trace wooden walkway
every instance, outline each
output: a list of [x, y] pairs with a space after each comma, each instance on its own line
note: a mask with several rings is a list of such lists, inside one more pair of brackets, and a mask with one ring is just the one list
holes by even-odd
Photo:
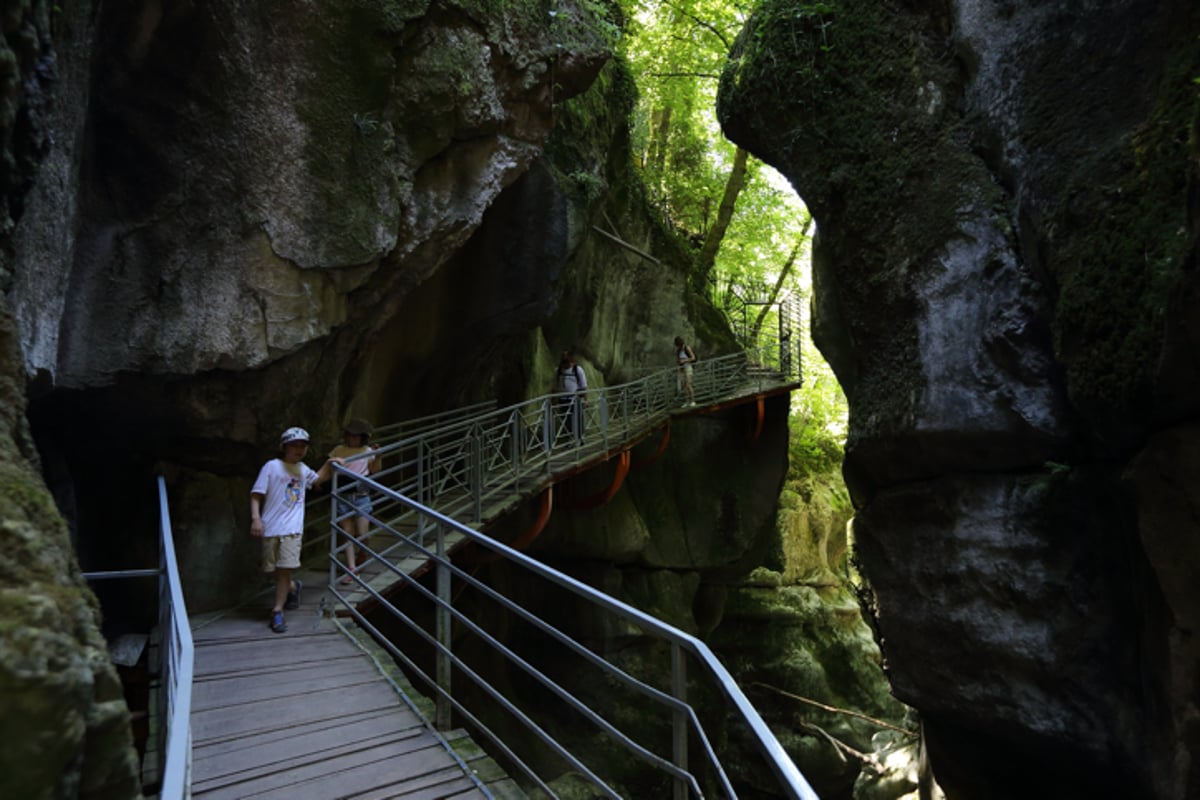
[[305, 597], [305, 607], [288, 615], [289, 632], [277, 635], [268, 629], [266, 611], [256, 606], [194, 624], [195, 662], [192, 715], [192, 797], [213, 800], [231, 798], [265, 800], [381, 800], [386, 797], [413, 800], [470, 800], [493, 797], [472, 774], [475, 766], [450, 754], [443, 740], [426, 727], [366, 653]]

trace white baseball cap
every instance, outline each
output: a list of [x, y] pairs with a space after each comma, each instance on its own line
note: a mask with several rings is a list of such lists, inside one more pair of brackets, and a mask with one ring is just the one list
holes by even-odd
[[281, 435], [280, 444], [281, 447], [293, 442], [300, 441], [307, 443], [311, 440], [308, 433], [305, 429], [298, 427], [290, 427]]

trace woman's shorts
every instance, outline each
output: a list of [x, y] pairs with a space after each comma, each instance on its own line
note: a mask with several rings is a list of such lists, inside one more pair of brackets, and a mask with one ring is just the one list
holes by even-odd
[[336, 514], [340, 518], [350, 514], [357, 516], [364, 516], [371, 513], [373, 509], [372, 498], [366, 494], [360, 495], [349, 495], [337, 498], [337, 507]]
[[284, 569], [299, 569], [300, 561], [302, 534], [292, 534], [290, 535], [262, 537], [262, 549], [263, 571], [267, 573], [273, 573], [277, 568]]

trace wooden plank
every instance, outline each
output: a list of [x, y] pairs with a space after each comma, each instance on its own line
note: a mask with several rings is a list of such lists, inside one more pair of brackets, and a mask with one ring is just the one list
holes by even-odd
[[264, 635], [271, 637], [244, 641], [236, 644], [210, 643], [198, 649], [194, 667], [197, 680], [249, 671], [271, 674], [282, 673], [285, 668], [294, 668], [309, 664], [322, 664], [339, 657], [345, 658], [359, 656], [359, 652], [339, 634], [315, 636], [276, 634], [268, 632]]
[[195, 682], [200, 686], [269, 675], [285, 683], [307, 683], [336, 684], [338, 676], [372, 668], [371, 663], [362, 659], [361, 653], [328, 653], [324, 659], [305, 658], [282, 649], [278, 651], [265, 652], [261, 649], [244, 655], [241, 662], [231, 659], [227, 660], [221, 671], [215, 671], [211, 668]]
[[[210, 764], [209, 759], [240, 758], [241, 754], [266, 748], [268, 752], [277, 742], [299, 737], [296, 747], [304, 747], [308, 738], [321, 736], [333, 731], [340, 737], [355, 740], [361, 737], [385, 736], [397, 733], [419, 732], [424, 729], [423, 725], [389, 710], [379, 710], [358, 715], [348, 722], [344, 719], [321, 720], [294, 730], [292, 734], [268, 740], [259, 735], [233, 735], [209, 742], [193, 748], [193, 764], [205, 774], [234, 769], [233, 762]], [[260, 754], [258, 758], [267, 757]]]
[[197, 680], [193, 697], [192, 796], [212, 800], [224, 798], [340, 798], [387, 787], [379, 797], [444, 797], [464, 794], [469, 798], [485, 797], [421, 719], [408, 708], [365, 653], [327, 622], [317, 621], [323, 629], [276, 635], [266, 630], [265, 620], [244, 613], [207, 623], [205, 637], [197, 644]]
[[191, 716], [193, 742], [201, 744], [211, 739], [258, 733], [264, 734], [291, 726], [309, 724], [324, 719], [338, 719], [380, 708], [393, 707], [405, 714], [413, 714], [402, 705], [393, 688], [381, 679], [377, 684], [368, 684], [351, 687], [341, 692], [332, 693], [319, 691], [289, 701], [271, 700], [246, 703], [239, 706], [205, 710], [194, 710]]
[[295, 798], [339, 798], [371, 787], [385, 780], [395, 781], [397, 776], [417, 776], [446, 769], [452, 762], [437, 743], [415, 750], [405, 747], [403, 743], [388, 742], [371, 748], [362, 748], [331, 758], [321, 758], [313, 763], [282, 769], [268, 769], [255, 777], [199, 795], [209, 800], [291, 800]]
[[410, 752], [426, 746], [421, 728], [346, 741], [342, 737], [343, 728], [325, 730], [314, 736], [277, 738], [260, 746], [240, 751], [219, 765], [219, 769], [208, 772], [203, 780], [193, 780], [193, 791], [212, 791], [258, 779], [263, 773], [278, 772], [286, 773], [303, 768], [333, 764], [338, 759], [356, 752], [394, 746], [400, 748], [397, 752]]
[[339, 659], [327, 664], [313, 665], [278, 676], [271, 675], [269, 680], [252, 680], [263, 677], [263, 672], [248, 672], [221, 678], [210, 678], [196, 683], [193, 688], [193, 707], [208, 710], [226, 706], [298, 693], [315, 686], [331, 691], [349, 686], [379, 680], [379, 674], [375, 667], [363, 658], [353, 659]]
[[134, 666], [140, 659], [142, 654], [146, 647], [149, 637], [144, 634], [123, 634], [109, 645], [111, 661], [117, 665], [129, 667]]
[[[443, 760], [445, 751], [424, 756], [444, 765], [435, 770], [414, 766], [414, 761], [383, 761], [355, 770], [349, 775], [324, 776], [295, 786], [280, 787], [276, 790], [255, 796], [256, 800], [286, 800], [299, 794], [311, 797], [350, 797], [373, 794], [398, 798], [439, 798], [473, 789], [474, 793], [468, 797], [481, 798], [487, 797], [458, 766]], [[387, 786], [383, 793], [378, 790], [381, 785]]]
[[458, 767], [449, 767], [441, 771], [424, 775], [408, 777], [403, 780], [380, 785], [348, 795], [341, 800], [390, 800], [394, 798], [409, 798], [420, 792], [432, 789], [436, 792], [433, 796], [438, 798], [459, 797], [465, 800], [484, 796], [476, 784], [464, 775]]

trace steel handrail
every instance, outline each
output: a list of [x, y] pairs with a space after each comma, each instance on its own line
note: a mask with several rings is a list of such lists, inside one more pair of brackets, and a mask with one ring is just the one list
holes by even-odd
[[[571, 425], [570, 395], [555, 392], [473, 415], [449, 411], [449, 422], [389, 442], [373, 452], [349, 460], [379, 457], [388, 465], [376, 475], [402, 494], [410, 495], [452, 517], [481, 523], [488, 500], [518, 497], [552, 481], [554, 474], [564, 472], [622, 447], [661, 426], [681, 400], [678, 367], [666, 367], [631, 382], [588, 389], [580, 406], [584, 438], [576, 441]], [[754, 349], [698, 361], [693, 368], [693, 392], [698, 405], [712, 404], [736, 394], [752, 393], [786, 380], [776, 351]], [[306, 549], [327, 544], [331, 508], [319, 494], [308, 502]]]
[[165, 743], [160, 796], [164, 800], [181, 800], [190, 797], [191, 753], [191, 730], [190, 721], [194, 667], [194, 646], [174, 547], [165, 480], [159, 475], [158, 488], [160, 508], [160, 558], [163, 568], [160, 580], [160, 597], [166, 598], [165, 608], [160, 600], [160, 629], [162, 640], [163, 675], [161, 679], [161, 719], [165, 725]]
[[133, 569], [84, 572], [83, 577], [89, 581], [158, 577], [158, 619], [156, 644], [159, 664], [157, 703], [154, 717], [157, 722], [159, 797], [163, 800], [185, 800], [190, 797], [191, 751], [190, 711], [194, 664], [194, 648], [173, 541], [165, 479], [159, 475], [157, 482], [159, 501], [159, 565], [157, 569]]
[[[653, 429], [665, 420], [674, 404], [677, 367], [665, 367], [647, 376], [627, 383], [588, 389], [584, 394], [585, 437], [596, 431], [604, 442], [616, 446], [622, 441], [608, 435], [610, 431]], [[560, 452], [598, 448], [548, 441], [552, 439], [561, 440], [569, 431], [565, 413], [551, 414], [556, 410], [562, 411], [565, 393], [550, 393], [475, 416], [389, 443], [374, 453], [385, 458], [422, 441], [429, 447], [463, 446], [460, 437], [481, 427], [494, 427], [517, 416], [527, 424], [524, 433], [543, 425], [550, 434], [537, 440], [543, 451], [558, 447]], [[693, 370], [693, 383], [697, 405], [704, 405], [719, 401], [741, 386], [750, 385], [761, 389], [771, 382], [775, 362], [768, 351], [749, 350], [697, 362]], [[650, 418], [637, 414], [640, 409]], [[779, 380], [779, 373], [775, 370], [774, 379]]]
[[423, 431], [434, 429], [461, 419], [475, 417], [496, 407], [496, 401], [490, 400], [402, 421], [375, 427], [371, 438], [376, 442], [389, 442], [401, 439]]
[[[681, 400], [678, 367], [666, 367], [633, 382], [588, 389], [586, 401], [574, 406], [575, 398], [563, 393], [549, 394], [473, 416], [467, 416], [388, 444], [372, 452], [348, 459], [380, 458], [384, 466], [374, 479], [455, 519], [480, 524], [507, 510], [525, 495], [543, 488], [586, 462], [599, 460], [660, 428]], [[732, 397], [762, 391], [784, 381], [770, 352], [751, 350], [696, 362], [693, 371], [694, 397], [700, 407]], [[306, 540], [329, 547], [330, 531], [340, 519], [329, 513], [336, 505], [312, 506], [326, 501], [313, 498]], [[400, 525], [411, 512], [401, 507], [393, 517], [386, 517], [387, 506], [376, 511], [388, 525]], [[584, 420], [583, 439], [575, 438], [571, 420], [576, 408]], [[346, 549], [344, 544], [333, 548], [335, 558]]]
[[[436, 589], [429, 589], [415, 577], [388, 563], [393, 579], [415, 589], [409, 596], [425, 599], [440, 620], [435, 634], [428, 632], [356, 574], [352, 579], [392, 615], [432, 647], [442, 665], [433, 677], [392, 642], [350, 600], [333, 580], [330, 589], [362, 626], [370, 631], [438, 698], [439, 718], [449, 720], [449, 710], [441, 711], [444, 703], [454, 708], [532, 781], [553, 796], [541, 775], [473, 711], [457, 699], [449, 680], [449, 666], [454, 665], [496, 704], [510, 711], [531, 735], [556, 752], [581, 775], [607, 796], [617, 796], [601, 776], [593, 775], [581, 755], [561, 752], [566, 748], [453, 651], [449, 634], [451, 621], [472, 634], [559, 699], [571, 693], [552, 680], [454, 605], [450, 579], [478, 590], [478, 595], [530, 623], [569, 648], [611, 679], [637, 691], [673, 718], [672, 757], [657, 756], [592, 708], [582, 715], [635, 757], [674, 778], [677, 797], [703, 797], [697, 777], [687, 764], [688, 740], [695, 742], [725, 796], [737, 797], [696, 712], [682, 696], [688, 683], [684, 655], [703, 667], [703, 673], [728, 701], [776, 776], [785, 797], [815, 800], [815, 793], [722, 664], [701, 640], [536, 560], [370, 478], [364, 479], [336, 464], [335, 496], [354, 485], [365, 485], [376, 495], [421, 517], [437, 536], [432, 550], [424, 542], [371, 514], [371, 523], [416, 552], [435, 568]], [[671, 645], [671, 695], [639, 680], [539, 616], [452, 562], [447, 553], [447, 537], [451, 534], [470, 541], [556, 585], [596, 608], [614, 615], [648, 636]], [[363, 543], [370, 556], [382, 559], [382, 554]], [[331, 555], [336, 565], [338, 548], [334, 545]], [[581, 701], [573, 696], [569, 704], [577, 706]], [[333, 530], [335, 544], [340, 532]]]

